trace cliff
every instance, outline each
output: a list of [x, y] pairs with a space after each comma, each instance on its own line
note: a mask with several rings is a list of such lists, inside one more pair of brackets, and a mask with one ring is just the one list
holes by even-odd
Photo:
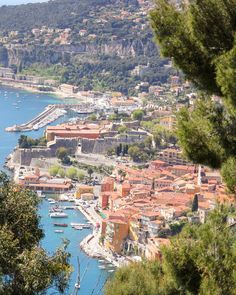
[[12, 45], [6, 48], [3, 44], [0, 48], [0, 63], [7, 67], [13, 65], [25, 67], [37, 62], [47, 64], [55, 64], [59, 63], [64, 64], [69, 64], [72, 62], [72, 58], [78, 55], [84, 54], [97, 56], [106, 55], [117, 56], [123, 58], [142, 56], [150, 57], [158, 53], [153, 41], [131, 40], [120, 40], [118, 41], [112, 41], [97, 43], [99, 42], [90, 42], [86, 43], [84, 42], [77, 45], [61, 45], [56, 46], [34, 45]]

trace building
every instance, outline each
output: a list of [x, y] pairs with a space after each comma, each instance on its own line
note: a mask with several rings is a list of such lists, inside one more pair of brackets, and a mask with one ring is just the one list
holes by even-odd
[[113, 219], [109, 219], [107, 222], [106, 227], [105, 240], [104, 242], [106, 247], [112, 251], [116, 252], [117, 253], [121, 253], [125, 240], [128, 236], [129, 230], [129, 225], [126, 220], [122, 220], [121, 218], [117, 218]]
[[186, 165], [187, 163], [187, 161], [183, 158], [181, 150], [168, 148], [158, 153], [158, 157], [160, 160], [165, 162], [169, 164], [170, 165]]
[[108, 133], [108, 128], [101, 126], [97, 124], [61, 124], [59, 125], [53, 126], [49, 126], [46, 128], [45, 135], [47, 141], [53, 141], [56, 137], [67, 138], [76, 138], [97, 139], [102, 136], [103, 136]]
[[75, 195], [76, 198], [81, 198], [83, 194], [92, 194], [94, 193], [93, 188], [92, 186], [85, 185], [81, 185], [77, 187]]

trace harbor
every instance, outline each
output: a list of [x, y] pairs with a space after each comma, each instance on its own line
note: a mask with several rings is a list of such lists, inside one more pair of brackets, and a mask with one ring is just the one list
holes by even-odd
[[26, 132], [36, 130], [38, 130], [54, 122], [58, 119], [66, 114], [68, 110], [71, 110], [76, 113], [80, 115], [87, 115], [92, 113], [96, 110], [86, 105], [88, 104], [55, 104], [53, 105], [48, 105], [44, 110], [44, 111], [39, 114], [31, 120], [25, 123], [17, 125], [17, 124], [14, 125], [10, 127], [6, 127], [4, 131], [11, 132]]
[[[55, 253], [56, 249], [61, 246], [64, 240], [69, 240], [69, 244], [67, 250], [71, 255], [70, 262], [72, 264], [73, 270], [67, 293], [68, 295], [73, 294], [75, 284], [77, 280], [78, 270], [78, 256], [80, 261], [81, 277], [81, 287], [79, 291], [79, 295], [86, 295], [91, 294], [95, 286], [92, 282], [100, 281], [94, 294], [103, 295], [103, 291], [101, 288], [108, 276], [112, 274], [106, 269], [100, 269], [101, 264], [98, 259], [94, 259], [86, 255], [80, 248], [80, 243], [92, 232], [91, 228], [80, 230], [75, 230], [69, 223], [87, 224], [88, 219], [78, 210], [68, 209], [75, 205], [65, 197], [63, 202], [60, 202], [60, 206], [65, 206], [64, 212], [69, 216], [64, 219], [50, 218], [49, 213], [50, 208], [55, 206], [56, 203], [50, 204], [46, 199], [51, 197], [42, 195], [42, 201], [39, 210], [40, 222], [45, 234], [44, 238], [40, 243], [49, 254]], [[0, 122], [2, 127], [0, 131], [1, 138], [0, 155], [0, 163], [2, 170], [6, 158], [17, 144], [18, 139], [22, 133], [20, 132], [5, 132], [5, 128], [12, 125], [14, 122], [19, 125], [23, 122], [29, 122], [32, 117], [36, 117], [39, 112], [43, 112], [47, 105], [62, 104], [64, 101], [53, 96], [42, 94], [32, 93], [11, 88], [4, 87], [0, 87]], [[42, 129], [29, 131], [29, 135], [34, 138], [39, 137], [43, 135], [43, 127]], [[68, 224], [64, 227], [55, 226], [55, 223]], [[47, 295], [56, 294], [54, 290], [48, 290]], [[58, 233], [53, 231], [61, 228], [64, 232]], [[15, 102], [20, 106], [19, 110], [14, 106]], [[69, 103], [67, 98], [66, 103]], [[75, 102], [71, 101], [72, 105]]]

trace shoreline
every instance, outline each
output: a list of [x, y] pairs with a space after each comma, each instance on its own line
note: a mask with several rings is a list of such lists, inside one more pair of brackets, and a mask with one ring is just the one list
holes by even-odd
[[62, 99], [82, 99], [82, 97], [79, 97], [75, 95], [71, 95], [59, 90], [60, 89], [55, 88], [54, 87], [55, 91], [41, 91], [35, 88], [36, 87], [39, 87], [43, 85], [35, 85], [35, 87], [34, 87], [29, 86], [22, 83], [17, 83], [13, 81], [8, 81], [0, 79], [0, 86], [4, 86], [13, 88], [15, 89], [22, 90], [36, 94], [46, 94], [57, 97], [57, 98]]
[[111, 251], [105, 249], [104, 246], [100, 245], [99, 240], [99, 239], [101, 235], [99, 231], [101, 229], [96, 229], [95, 225], [99, 221], [97, 221], [85, 210], [79, 205], [77, 210], [79, 210], [88, 220], [90, 222], [94, 225], [94, 229], [92, 233], [87, 236], [81, 241], [80, 246], [81, 250], [83, 250], [86, 255], [92, 258], [96, 258], [97, 259], [101, 258], [107, 261], [112, 264], [117, 268], [122, 266], [125, 262], [125, 257], [120, 255], [120, 258], [115, 257]]

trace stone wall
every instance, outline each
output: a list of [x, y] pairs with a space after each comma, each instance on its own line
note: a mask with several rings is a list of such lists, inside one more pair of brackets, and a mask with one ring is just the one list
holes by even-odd
[[14, 151], [12, 161], [15, 164], [17, 164], [25, 166], [29, 166], [31, 164], [31, 160], [33, 159], [48, 158], [55, 157], [56, 155], [56, 150], [61, 147], [63, 147], [67, 148], [70, 154], [72, 155], [76, 153], [78, 146], [78, 139], [76, 138], [68, 139], [62, 138], [58, 138], [58, 137], [53, 141], [48, 143], [47, 147], [41, 147], [28, 149], [24, 149], [16, 148]]
[[131, 136], [115, 137], [117, 138], [111, 137], [107, 137], [94, 140], [95, 139], [82, 139], [81, 142], [81, 152], [84, 153], [89, 153], [102, 154], [106, 153], [109, 148], [115, 147], [119, 145], [120, 143], [125, 144], [129, 144], [141, 142], [146, 138], [146, 134], [145, 133], [141, 135], [140, 132], [138, 136]]

